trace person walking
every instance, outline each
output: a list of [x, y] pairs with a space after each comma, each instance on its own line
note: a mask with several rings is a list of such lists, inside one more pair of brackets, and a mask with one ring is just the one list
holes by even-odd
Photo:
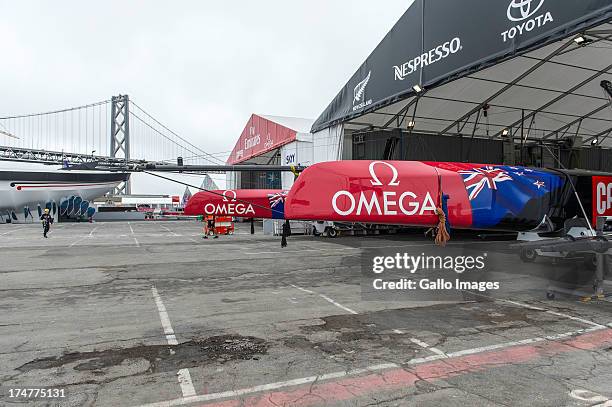
[[49, 213], [49, 209], [45, 208], [43, 213], [40, 218], [42, 222], [43, 230], [43, 234], [44, 238], [45, 238], [49, 237], [47, 235], [50, 229], [50, 226], [53, 222], [53, 218]]

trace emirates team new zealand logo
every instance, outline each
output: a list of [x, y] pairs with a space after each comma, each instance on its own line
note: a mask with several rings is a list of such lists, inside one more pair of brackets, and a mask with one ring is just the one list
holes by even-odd
[[368, 75], [361, 81], [356, 85], [354, 89], [353, 110], [354, 111], [364, 108], [372, 103], [372, 99], [365, 101], [365, 91], [371, 77], [371, 71], [369, 71]]

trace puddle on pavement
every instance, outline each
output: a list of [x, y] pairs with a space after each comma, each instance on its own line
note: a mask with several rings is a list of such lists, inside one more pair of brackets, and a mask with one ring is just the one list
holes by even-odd
[[111, 349], [100, 351], [67, 353], [59, 357], [52, 357], [37, 359], [20, 366], [18, 370], [22, 372], [28, 372], [32, 370], [57, 368], [67, 365], [73, 365], [73, 369], [79, 371], [98, 371], [109, 367], [118, 366], [127, 361], [137, 359], [146, 359], [150, 365], [149, 371], [153, 373], [168, 371], [214, 363], [223, 363], [234, 360], [257, 360], [262, 355], [267, 353], [268, 345], [263, 339], [234, 335], [224, 335], [186, 342], [174, 346], [166, 345], [153, 345], [149, 346], [141, 345], [129, 348]]

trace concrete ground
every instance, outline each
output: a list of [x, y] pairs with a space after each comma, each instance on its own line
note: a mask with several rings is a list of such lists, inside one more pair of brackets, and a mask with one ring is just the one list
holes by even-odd
[[[200, 225], [194, 222], [121, 222], [54, 225], [49, 239], [43, 239], [39, 225], [1, 225], [0, 230], [0, 405], [141, 406], [215, 405], [219, 406], [340, 405], [427, 406], [611, 406], [612, 390], [612, 303], [603, 300], [583, 303], [572, 297], [545, 300], [546, 280], [522, 271], [525, 266], [512, 254], [496, 253], [495, 258], [508, 270], [494, 275], [508, 290], [494, 299], [478, 296], [452, 301], [363, 301], [360, 286], [360, 252], [369, 248], [393, 248], [418, 251], [432, 243], [417, 236], [346, 237], [334, 239], [292, 235], [287, 248], [281, 250], [278, 236], [248, 235], [248, 225], [241, 225], [235, 235], [212, 240], [201, 240]], [[12, 388], [64, 388], [66, 398], [47, 400], [9, 397]]]

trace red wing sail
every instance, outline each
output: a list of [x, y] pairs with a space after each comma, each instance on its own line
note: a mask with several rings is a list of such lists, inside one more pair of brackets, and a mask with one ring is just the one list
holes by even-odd
[[448, 219], [452, 228], [511, 230], [529, 230], [536, 227], [550, 211], [552, 206], [557, 202], [566, 180], [557, 172], [545, 169], [483, 164], [409, 161], [336, 161], [316, 164], [306, 169], [299, 177], [288, 195], [285, 213], [288, 219], [317, 220], [393, 224], [416, 226], [433, 226], [437, 224], [436, 208], [441, 206], [440, 192], [448, 196], [447, 206]]
[[453, 177], [443, 177], [448, 172], [420, 162], [394, 161], [341, 161], [316, 164], [306, 169], [298, 178], [288, 196], [286, 214], [289, 219], [321, 220], [413, 225], [418, 226], [433, 226], [439, 221], [435, 210], [439, 205], [439, 174], [443, 175], [442, 181], [444, 193], [454, 192], [456, 198], [454, 203], [449, 203], [452, 218], [457, 225], [470, 225], [470, 212], [466, 193], [460, 178], [454, 172]]
[[[558, 171], [515, 166], [459, 163], [407, 161], [336, 161], [315, 164], [306, 169], [297, 179], [288, 195], [282, 190], [237, 190], [200, 192], [189, 200], [185, 210], [187, 215], [203, 215], [208, 214], [246, 217], [371, 223], [430, 227], [438, 224], [437, 207], [444, 207], [452, 228], [523, 231], [533, 229], [562, 205], [567, 188], [566, 177]], [[441, 193], [447, 197], [446, 206], [441, 204]]]
[[232, 216], [250, 218], [261, 218], [284, 219], [284, 205], [286, 192], [281, 190], [261, 190], [239, 189], [237, 190], [226, 190], [206, 191], [198, 192], [190, 198], [185, 207], [185, 214], [190, 216], [205, 215]]

